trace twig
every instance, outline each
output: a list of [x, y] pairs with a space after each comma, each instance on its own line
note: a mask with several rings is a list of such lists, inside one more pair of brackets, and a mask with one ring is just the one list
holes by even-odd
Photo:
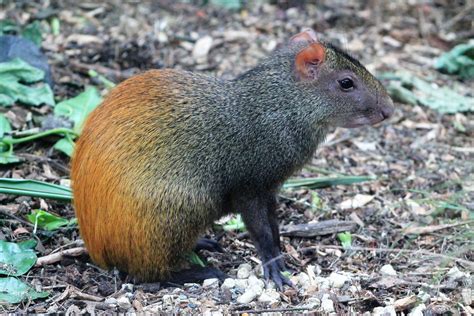
[[243, 311], [236, 309], [234, 309], [234, 311], [238, 311], [241, 314], [247, 313], [250, 314], [250, 313], [254, 314], [269, 313], [288, 312], [294, 312], [299, 311], [312, 310], [311, 308], [305, 307], [297, 307], [293, 308], [277, 308], [273, 309], [255, 310], [243, 310]]
[[25, 225], [32, 227], [34, 227], [35, 226], [31, 223], [16, 216], [12, 214], [10, 214], [6, 208], [0, 207], [0, 214], [4, 215], [16, 220], [17, 221]]
[[466, 3], [466, 7], [463, 9], [457, 14], [452, 18], [444, 23], [441, 28], [445, 31], [447, 31], [448, 30], [458, 22], [462, 20], [465, 16], [469, 15], [474, 9], [474, 4], [470, 4]]
[[430, 226], [420, 227], [408, 227], [402, 230], [405, 235], [412, 234], [419, 234], [417, 235], [427, 234], [441, 230], [458, 226], [464, 225], [468, 225], [474, 223], [474, 219], [470, 221], [466, 221], [453, 224], [434, 225]]
[[75, 247], [77, 248], [73, 248], [64, 250], [38, 258], [35, 265], [36, 267], [40, 267], [45, 265], [52, 264], [58, 262], [64, 258], [65, 256], [69, 256], [76, 257], [81, 255], [87, 253], [87, 250], [83, 247]]
[[[424, 250], [413, 250], [396, 248], [392, 249], [381, 248], [359, 247], [351, 247], [350, 250], [355, 251], [367, 251], [399, 253], [405, 253], [420, 254], [430, 256], [438, 257], [455, 261], [463, 264], [467, 266], [472, 271], [474, 271], [474, 263], [466, 260], [446, 255], [434, 253]], [[319, 246], [306, 247], [298, 249], [298, 251], [317, 250], [321, 248], [327, 249], [331, 249], [346, 250], [342, 246], [328, 245], [317, 245]]]

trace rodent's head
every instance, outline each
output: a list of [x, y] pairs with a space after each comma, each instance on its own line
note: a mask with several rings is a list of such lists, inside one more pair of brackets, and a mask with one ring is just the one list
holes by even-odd
[[357, 61], [346, 53], [331, 45], [318, 41], [314, 32], [308, 29], [292, 37], [289, 44], [291, 49], [296, 51], [294, 63], [294, 74], [298, 88], [304, 89], [306, 94], [314, 95], [315, 104], [323, 105], [324, 109], [318, 110], [318, 115], [324, 115], [323, 121], [329, 125], [351, 128], [378, 123], [391, 116], [394, 110], [393, 103], [382, 84]]

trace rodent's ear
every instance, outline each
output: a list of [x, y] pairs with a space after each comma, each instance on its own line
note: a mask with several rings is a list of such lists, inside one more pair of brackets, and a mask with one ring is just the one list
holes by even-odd
[[317, 75], [317, 71], [320, 65], [324, 62], [325, 56], [325, 48], [322, 44], [318, 43], [313, 43], [299, 52], [296, 56], [295, 61], [295, 67], [297, 78], [301, 80], [302, 79], [310, 80], [315, 79]]
[[313, 29], [308, 28], [306, 29], [305, 29], [301, 32], [297, 34], [290, 38], [290, 42], [293, 43], [306, 41], [307, 42], [318, 42], [318, 39], [316, 34]]

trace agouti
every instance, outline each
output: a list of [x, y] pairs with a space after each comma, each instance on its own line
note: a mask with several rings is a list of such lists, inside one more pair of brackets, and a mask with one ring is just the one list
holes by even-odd
[[181, 258], [196, 246], [213, 248], [213, 242], [198, 239], [199, 235], [216, 220], [229, 213], [240, 213], [263, 264], [265, 278], [274, 280], [278, 287], [289, 282], [281, 273], [285, 268], [280, 251], [279, 231], [276, 210], [276, 194], [281, 184], [308, 161], [329, 130], [335, 127], [354, 127], [381, 122], [393, 113], [393, 104], [382, 84], [356, 60], [333, 46], [318, 40], [312, 30], [306, 30], [290, 38], [289, 42], [251, 70], [228, 82], [200, 74], [175, 70], [152, 70], [128, 79], [117, 86], [88, 118], [76, 147], [72, 163], [72, 176], [75, 208], [82, 237], [93, 261], [103, 268], [115, 267], [144, 282], [167, 280], [173, 275], [185, 276], [188, 271], [179, 271]]

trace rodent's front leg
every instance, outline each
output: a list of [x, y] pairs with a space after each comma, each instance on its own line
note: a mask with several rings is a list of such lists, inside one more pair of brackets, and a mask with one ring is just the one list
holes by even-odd
[[275, 210], [276, 206], [275, 197], [272, 195], [267, 195], [250, 199], [242, 200], [238, 208], [242, 216], [248, 231], [255, 245], [257, 251], [262, 261], [264, 276], [267, 280], [271, 278], [281, 291], [284, 284], [292, 286], [291, 282], [280, 273], [285, 271], [284, 262], [281, 256], [280, 247], [278, 225]]

